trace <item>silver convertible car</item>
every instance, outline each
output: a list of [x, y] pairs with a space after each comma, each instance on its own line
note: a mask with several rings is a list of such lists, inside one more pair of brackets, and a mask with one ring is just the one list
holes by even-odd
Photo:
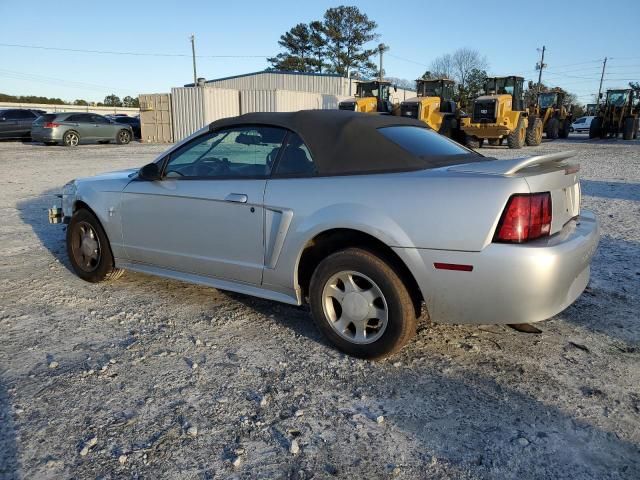
[[568, 162], [570, 153], [511, 160], [488, 159], [445, 138], [416, 120], [343, 111], [303, 111], [292, 113], [254, 113], [217, 121], [174, 146], [143, 168], [73, 180], [63, 188], [62, 208], [50, 211], [51, 221], [67, 221], [67, 250], [73, 268], [82, 279], [93, 282], [118, 278], [127, 269], [215, 287], [296, 305], [308, 303], [318, 329], [340, 350], [359, 357], [380, 358], [395, 352], [413, 337], [419, 316], [428, 315], [433, 322], [472, 324], [520, 324], [546, 320], [569, 306], [586, 287], [600, 232], [594, 214], [580, 210], [579, 166]]

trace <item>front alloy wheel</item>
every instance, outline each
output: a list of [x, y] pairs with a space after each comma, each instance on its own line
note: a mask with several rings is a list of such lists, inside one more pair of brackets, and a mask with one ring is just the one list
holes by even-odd
[[123, 270], [115, 268], [114, 261], [108, 239], [99, 221], [93, 213], [85, 209], [79, 209], [73, 215], [67, 228], [66, 240], [68, 257], [75, 273], [84, 280], [94, 283], [106, 280], [115, 280], [123, 274]]
[[68, 131], [70, 132], [66, 132], [63, 138], [64, 145], [67, 146], [74, 147], [78, 145], [79, 143], [80, 138], [78, 133], [74, 131]]
[[70, 246], [75, 266], [76, 265], [85, 272], [90, 273], [96, 270], [100, 262], [101, 254], [101, 250], [100, 241], [94, 228], [87, 221], [82, 221], [77, 224], [74, 229], [70, 238], [71, 245]]
[[131, 133], [127, 130], [121, 130], [118, 132], [117, 139], [117, 143], [120, 144], [127, 144], [130, 142], [131, 138]]

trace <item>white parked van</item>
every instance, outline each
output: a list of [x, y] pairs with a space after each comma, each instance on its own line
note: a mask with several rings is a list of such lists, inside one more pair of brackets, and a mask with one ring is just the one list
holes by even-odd
[[588, 133], [590, 128], [591, 123], [595, 116], [586, 116], [576, 119], [571, 125], [571, 131], [578, 133]]

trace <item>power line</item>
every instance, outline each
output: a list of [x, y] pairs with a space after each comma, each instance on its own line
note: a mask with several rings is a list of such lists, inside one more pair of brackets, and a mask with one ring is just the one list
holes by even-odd
[[78, 88], [90, 89], [103, 91], [105, 90], [113, 90], [123, 92], [127, 91], [126, 89], [118, 87], [72, 81], [51, 77], [34, 74], [1, 69], [0, 70], [0, 76], [7, 78], [29, 81], [51, 85], [57, 85]]
[[[133, 56], [169, 57], [190, 57], [193, 56], [188, 54], [166, 53], [134, 52], [130, 52], [103, 50], [77, 49], [53, 47], [49, 47], [37, 45], [10, 44], [4, 43], [0, 43], [1, 47], [33, 49], [59, 51], [77, 53], [102, 54], [114, 55]], [[197, 58], [267, 58], [271, 55], [198, 55]]]
[[402, 57], [389, 53], [387, 53], [388, 56], [407, 62], [419, 65], [426, 67], [430, 67], [427, 64], [409, 59]]

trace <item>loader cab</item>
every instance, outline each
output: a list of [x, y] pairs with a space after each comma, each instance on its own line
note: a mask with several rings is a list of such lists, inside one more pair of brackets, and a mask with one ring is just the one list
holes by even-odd
[[438, 97], [440, 100], [440, 112], [454, 113], [456, 109], [456, 105], [453, 99], [454, 95], [454, 89], [455, 81], [448, 79], [443, 79], [423, 80], [416, 80], [417, 97]]
[[606, 98], [606, 107], [620, 108], [633, 103], [633, 90], [629, 89], [624, 90], [608, 90]]
[[499, 77], [487, 78], [485, 85], [485, 93], [488, 95], [512, 95], [512, 110], [517, 111], [524, 111], [524, 78], [516, 76], [508, 76], [506, 77]]
[[398, 89], [389, 82], [379, 81], [370, 81], [368, 82], [358, 82], [356, 89], [355, 98], [340, 102], [339, 109], [344, 110], [352, 110], [369, 113], [392, 113], [393, 107], [391, 100], [391, 89], [396, 90]]
[[539, 108], [542, 110], [555, 106], [559, 108], [560, 104], [557, 92], [546, 92], [538, 94], [538, 98], [537, 100]]

